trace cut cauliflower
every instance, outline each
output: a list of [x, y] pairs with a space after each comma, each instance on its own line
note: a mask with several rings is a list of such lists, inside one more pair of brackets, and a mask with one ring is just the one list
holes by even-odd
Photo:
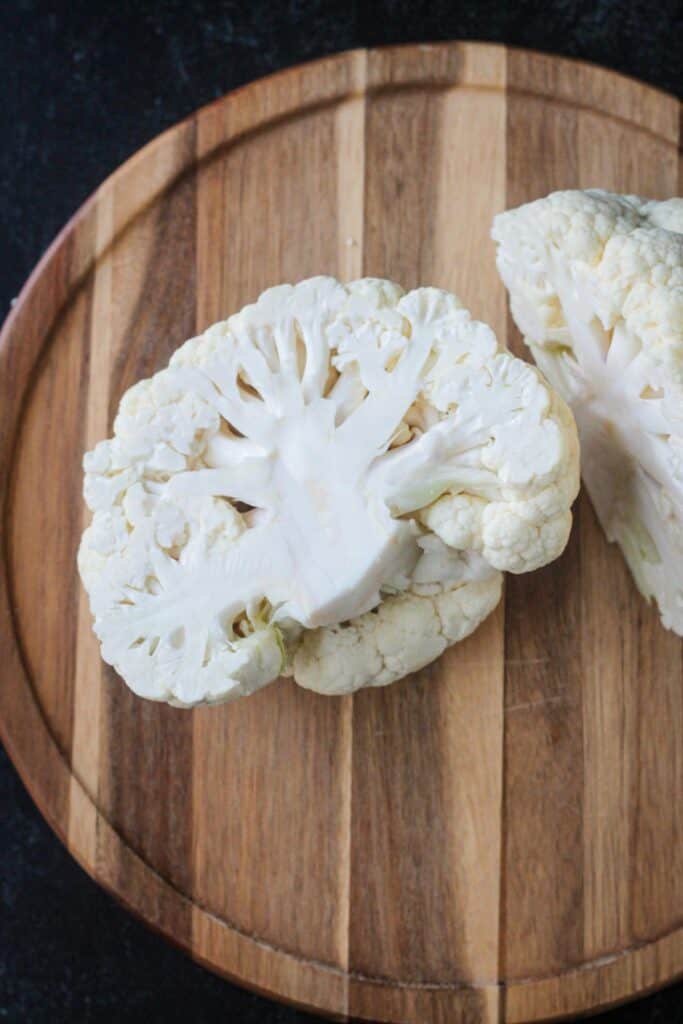
[[250, 693], [288, 672], [305, 688], [343, 694], [368, 685], [385, 685], [425, 665], [476, 628], [500, 600], [501, 570], [528, 571], [558, 556], [567, 541], [578, 480], [578, 445], [572, 415], [537, 372], [500, 347], [491, 329], [474, 321], [455, 296], [428, 287], [406, 294], [391, 282], [367, 279], [346, 285], [323, 277], [268, 290], [252, 305], [181, 346], [165, 369], [123, 395], [112, 437], [84, 457], [86, 500], [94, 515], [82, 538], [78, 565], [90, 599], [103, 656], [139, 695], [183, 706], [219, 702]]
[[642, 595], [656, 599], [664, 626], [683, 636], [683, 198], [659, 202], [595, 190], [559, 192], [496, 217], [492, 234], [498, 245], [498, 267], [510, 294], [512, 313], [542, 371], [572, 407], [578, 425], [582, 454], [582, 472], [591, 498], [609, 540], [619, 543]]

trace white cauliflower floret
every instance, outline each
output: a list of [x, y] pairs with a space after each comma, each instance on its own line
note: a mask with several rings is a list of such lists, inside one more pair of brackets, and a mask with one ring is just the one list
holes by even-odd
[[583, 478], [609, 540], [619, 542], [642, 595], [657, 600], [663, 624], [683, 636], [683, 295], [683, 198], [660, 202], [596, 191], [560, 192], [497, 216], [492, 234], [498, 243], [498, 267], [509, 290], [512, 313], [542, 371], [571, 405], [580, 431]]
[[366, 686], [384, 686], [420, 669], [441, 655], [446, 648], [468, 636], [498, 604], [502, 589], [502, 575], [493, 572], [489, 578], [430, 596], [406, 593], [383, 602], [376, 610], [342, 625], [305, 633], [294, 657], [294, 672], [297, 682], [304, 687], [332, 694], [345, 694]]
[[473, 321], [456, 297], [431, 288], [405, 294], [391, 282], [366, 279], [344, 286], [328, 277], [270, 289], [255, 304], [180, 347], [165, 370], [133, 387], [122, 399], [112, 437], [84, 457], [86, 499], [94, 514], [80, 547], [79, 567], [90, 597], [103, 655], [139, 695], [184, 706], [247, 695], [289, 671], [303, 686], [333, 694], [391, 682], [435, 659], [447, 646], [470, 634], [499, 601], [503, 570], [526, 571], [557, 557], [566, 542], [577, 485], [577, 441], [572, 416], [535, 370], [502, 349], [490, 328]]

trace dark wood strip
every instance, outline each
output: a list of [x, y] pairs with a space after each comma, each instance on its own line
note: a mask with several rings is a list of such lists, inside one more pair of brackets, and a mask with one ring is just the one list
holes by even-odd
[[[582, 818], [583, 804], [582, 665], [580, 647], [581, 584], [579, 562], [582, 513], [579, 507], [571, 539], [563, 558], [543, 570], [518, 577], [508, 575], [506, 593], [505, 742], [505, 826], [502, 905], [504, 944], [501, 967], [506, 978], [544, 974], [580, 961], [583, 949], [583, 861]], [[507, 140], [507, 207], [514, 206], [558, 188], [569, 187], [576, 181], [576, 113], [572, 109], [514, 92], [535, 86], [543, 91], [552, 89], [554, 80], [536, 81], [538, 68], [530, 65], [525, 54], [511, 51], [508, 56]], [[511, 321], [509, 342], [515, 353], [529, 358]], [[549, 75], [555, 74], [549, 61]]]
[[[410, 289], [429, 281], [434, 271], [434, 239], [437, 232], [437, 211], [434, 198], [438, 174], [438, 153], [442, 142], [439, 133], [444, 98], [441, 92], [387, 92], [367, 98], [366, 134], [365, 213], [363, 255], [363, 275], [388, 278]], [[432, 158], [422, 160], [421, 173], [415, 174], [416, 159], [428, 153]]]
[[[141, 210], [117, 236], [113, 253], [113, 291], [114, 351], [112, 357], [109, 418], [112, 423], [122, 394], [133, 384], [163, 368], [176, 348], [195, 333], [196, 258], [195, 249], [196, 223], [196, 180], [193, 174], [177, 177], [153, 206]], [[181, 166], [194, 155], [195, 131], [188, 124], [176, 139], [177, 163]], [[126, 184], [123, 180], [114, 193], [114, 221], [120, 219], [116, 212], [120, 203], [125, 202]]]
[[[135, 875], [129, 875], [126, 846], [145, 861], [165, 880], [185, 894], [190, 891], [192, 853], [192, 713], [138, 699], [112, 670], [103, 665], [99, 804], [105, 817], [126, 845], [98, 840], [98, 872], [128, 893], [131, 902], [145, 904], [145, 893], [134, 893]], [[177, 180], [158, 203], [139, 214], [117, 238], [112, 254], [112, 329], [111, 338], [112, 360], [111, 421], [123, 390], [165, 365], [172, 351], [195, 331], [195, 289], [196, 181], [191, 175]], [[192, 925], [189, 903], [174, 911], [173, 932], [181, 942], [190, 942]], [[194, 133], [186, 130], [176, 141], [179, 161], [190, 159], [194, 151]]]
[[499, 993], [496, 987], [426, 988], [402, 988], [371, 983], [352, 979], [349, 990], [349, 1017], [378, 1022], [418, 1022], [422, 1024], [499, 1024]]

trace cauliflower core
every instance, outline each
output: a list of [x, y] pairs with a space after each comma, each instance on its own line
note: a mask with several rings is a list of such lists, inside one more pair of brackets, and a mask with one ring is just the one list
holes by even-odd
[[131, 388], [122, 398], [112, 437], [84, 457], [86, 500], [94, 515], [80, 546], [79, 568], [90, 598], [103, 656], [139, 695], [184, 706], [247, 695], [285, 673], [320, 693], [346, 693], [367, 685], [385, 685], [423, 666], [475, 629], [500, 600], [501, 570], [528, 571], [558, 556], [567, 541], [578, 480], [577, 438], [570, 412], [535, 370], [501, 348], [490, 328], [474, 321], [455, 296], [428, 287], [406, 294], [391, 282], [368, 279], [345, 285], [324, 277], [268, 290], [252, 305], [183, 345], [163, 371]]
[[683, 198], [659, 202], [595, 191], [560, 192], [497, 216], [492, 234], [498, 245], [498, 267], [510, 294], [512, 313], [540, 368], [573, 408], [581, 441], [583, 475], [597, 513], [609, 540], [619, 542], [641, 593], [648, 599], [656, 598], [664, 626], [683, 636]]

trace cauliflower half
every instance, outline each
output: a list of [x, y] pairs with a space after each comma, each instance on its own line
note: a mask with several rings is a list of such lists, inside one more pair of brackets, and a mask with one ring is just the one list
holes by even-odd
[[84, 456], [86, 502], [95, 515], [80, 542], [79, 569], [90, 599], [103, 656], [140, 696], [184, 706], [219, 702], [253, 692], [288, 672], [303, 686], [329, 694], [390, 683], [432, 661], [447, 647], [471, 633], [499, 602], [503, 571], [524, 572], [554, 559], [566, 544], [578, 482], [578, 444], [572, 414], [534, 368], [513, 357], [450, 293], [424, 287], [407, 294], [389, 281], [366, 279], [346, 285], [323, 277], [267, 290], [255, 303], [180, 347], [166, 369], [132, 387], [122, 398], [112, 437]]
[[510, 294], [512, 313], [542, 371], [570, 404], [578, 423], [584, 480], [609, 540], [619, 542], [638, 587], [647, 599], [656, 598], [664, 626], [683, 636], [683, 198], [659, 202], [595, 190], [559, 192], [496, 217], [492, 234], [498, 245], [498, 268]]

